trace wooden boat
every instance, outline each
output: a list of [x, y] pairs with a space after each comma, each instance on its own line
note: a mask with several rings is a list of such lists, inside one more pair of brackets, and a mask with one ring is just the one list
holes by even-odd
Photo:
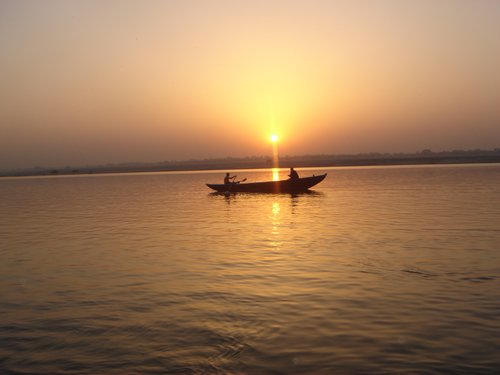
[[240, 192], [271, 193], [295, 193], [307, 191], [310, 188], [321, 182], [327, 175], [326, 173], [321, 175], [301, 178], [297, 179], [291, 179], [275, 181], [258, 182], [250, 183], [213, 184], [207, 184], [208, 187], [219, 192], [225, 193]]

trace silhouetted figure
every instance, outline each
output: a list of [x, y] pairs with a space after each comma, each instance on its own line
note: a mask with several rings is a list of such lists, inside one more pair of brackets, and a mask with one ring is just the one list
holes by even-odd
[[234, 176], [230, 176], [229, 171], [224, 178], [224, 184], [229, 184], [233, 182], [234, 181], [230, 181], [237, 177], [236, 175]]
[[289, 175], [290, 179], [299, 179], [299, 175], [298, 174], [294, 169], [292, 166], [290, 169], [290, 173]]

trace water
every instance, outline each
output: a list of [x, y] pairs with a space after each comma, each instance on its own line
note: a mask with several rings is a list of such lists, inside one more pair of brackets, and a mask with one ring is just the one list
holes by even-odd
[[[211, 194], [205, 183], [222, 181], [223, 172], [109, 175], [0, 179], [0, 372], [7, 374], [279, 374], [386, 373], [494, 373], [500, 371], [500, 165], [450, 166], [312, 169], [299, 171], [301, 175], [330, 173], [313, 193], [296, 195], [241, 194], [229, 196]], [[250, 181], [270, 179], [270, 171], [236, 172]]]

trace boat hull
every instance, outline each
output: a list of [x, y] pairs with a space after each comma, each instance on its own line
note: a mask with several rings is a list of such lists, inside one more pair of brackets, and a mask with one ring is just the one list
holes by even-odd
[[225, 193], [230, 192], [266, 193], [295, 193], [307, 191], [307, 190], [324, 180], [327, 174], [323, 174], [323, 175], [307, 177], [296, 179], [292, 179], [276, 181], [272, 181], [249, 183], [234, 183], [226, 185], [227, 184], [207, 184], [208, 187], [216, 191]]

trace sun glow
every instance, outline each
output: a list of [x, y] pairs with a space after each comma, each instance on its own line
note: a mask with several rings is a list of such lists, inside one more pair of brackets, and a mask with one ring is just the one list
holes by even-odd
[[278, 137], [277, 135], [273, 133], [270, 137], [271, 142], [272, 146], [272, 152], [273, 170], [272, 168], [273, 174], [273, 181], [275, 181], [279, 180], [279, 164], [278, 143]]

